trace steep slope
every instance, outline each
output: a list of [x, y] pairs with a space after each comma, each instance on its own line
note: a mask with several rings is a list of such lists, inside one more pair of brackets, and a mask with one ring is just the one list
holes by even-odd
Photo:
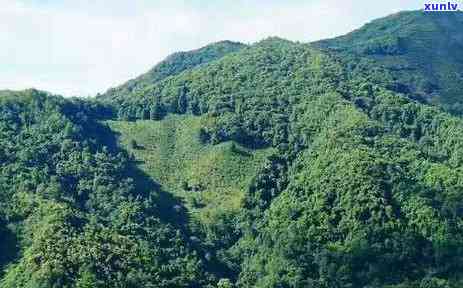
[[171, 77], [137, 92], [128, 94], [114, 101], [118, 116], [122, 119], [151, 119], [158, 120], [171, 113], [178, 114], [189, 113], [195, 115], [209, 114], [211, 119], [203, 129], [210, 143], [215, 143], [227, 140], [233, 140], [253, 148], [269, 146], [287, 137], [289, 114], [293, 105], [306, 95], [318, 94], [337, 89], [338, 83], [346, 77], [341, 66], [328, 56], [304, 44], [298, 44], [276, 38], [270, 38], [256, 44], [251, 48], [224, 57], [200, 68], [186, 71], [179, 75]]
[[[380, 102], [367, 114], [357, 109], [338, 95], [334, 94], [307, 101], [298, 110], [308, 148], [299, 153], [289, 171], [288, 185], [268, 205], [271, 191], [264, 181], [248, 198], [251, 209], [249, 231], [230, 252], [233, 260], [242, 262], [238, 282], [241, 287], [459, 287], [461, 283], [459, 247], [463, 234], [460, 228], [462, 196], [461, 192], [462, 158], [450, 150], [462, 151], [463, 124], [460, 119], [451, 118], [433, 109], [413, 103], [408, 103], [395, 95], [379, 91], [374, 94]], [[268, 204], [262, 205], [262, 199], [266, 199]], [[416, 138], [416, 129], [421, 136]]]
[[186, 70], [191, 69], [218, 59], [230, 53], [236, 52], [246, 47], [246, 45], [240, 43], [228, 41], [222, 41], [208, 45], [199, 49], [185, 52], [178, 52], [169, 56], [146, 73], [139, 76], [118, 87], [109, 89], [101, 98], [118, 98], [144, 88], [170, 76], [176, 75]]
[[168, 211], [173, 206], [159, 207], [166, 204], [155, 183], [144, 181], [123, 151], [117, 150], [116, 145], [105, 146], [113, 136], [107, 127], [98, 123], [92, 115], [99, 114], [98, 106], [79, 100], [68, 100], [33, 90], [21, 92], [11, 92], [9, 96], [0, 98], [0, 251], [7, 252], [0, 257], [1, 276], [0, 287], [156, 287], [203, 286], [207, 284], [200, 257], [188, 242], [184, 223], [177, 221], [175, 211]]
[[463, 114], [463, 52], [463, 12], [441, 13], [427, 13], [418, 11], [403, 12], [376, 20], [355, 31], [344, 36], [315, 43], [316, 46], [330, 49], [340, 53], [342, 58], [351, 63], [361, 61], [357, 58], [365, 58], [373, 61], [372, 66], [383, 66], [392, 78], [390, 84], [396, 91], [409, 94], [412, 98], [443, 106], [446, 110], [456, 114]]
[[[166, 79], [117, 101], [118, 115], [123, 119], [161, 119], [172, 114], [187, 114], [210, 118], [200, 129], [203, 141], [215, 145], [232, 140], [248, 148], [272, 147], [278, 151], [258, 173], [247, 190], [240, 213], [236, 214], [233, 221], [217, 223], [220, 238], [211, 247], [211, 254], [230, 269], [227, 274], [240, 287], [444, 287], [458, 287], [461, 282], [461, 262], [463, 255], [458, 247], [463, 243], [461, 182], [463, 159], [463, 124], [461, 120], [389, 89], [388, 83], [380, 83], [368, 69], [352, 71], [338, 55], [332, 55], [307, 45], [271, 38], [204, 66]], [[376, 76], [389, 75], [379, 68]]]
[[133, 154], [141, 169], [159, 183], [163, 188], [184, 201], [190, 214], [197, 224], [207, 228], [207, 236], [212, 239], [218, 239], [215, 225], [238, 214], [243, 205], [244, 195], [257, 171], [264, 165], [266, 157], [272, 154], [272, 149], [266, 149], [254, 150], [245, 148], [233, 142], [227, 142], [216, 145], [200, 142], [201, 127], [209, 120], [207, 118], [188, 115], [171, 115], [160, 121], [154, 121], [146, 120], [134, 122], [120, 121], [110, 121], [109, 125], [120, 137], [120, 141], [127, 151]]

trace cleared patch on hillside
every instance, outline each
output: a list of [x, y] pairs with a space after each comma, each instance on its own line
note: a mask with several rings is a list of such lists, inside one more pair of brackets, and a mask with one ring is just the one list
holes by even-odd
[[118, 134], [121, 145], [134, 155], [138, 166], [155, 181], [162, 185], [163, 189], [184, 199], [186, 205], [195, 217], [199, 217], [202, 223], [209, 224], [221, 214], [226, 213], [232, 213], [240, 209], [245, 192], [258, 170], [263, 164], [267, 156], [272, 153], [271, 149], [253, 150], [245, 148], [233, 142], [227, 142], [216, 145], [200, 143], [199, 132], [207, 118], [188, 115], [171, 115], [160, 121], [143, 120], [134, 122], [120, 121], [108, 121], [109, 126]]

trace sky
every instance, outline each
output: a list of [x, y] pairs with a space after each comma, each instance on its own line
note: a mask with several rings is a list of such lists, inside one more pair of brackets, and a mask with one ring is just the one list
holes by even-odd
[[404, 10], [424, 9], [424, 0], [390, 0], [386, 1], [364, 0], [222, 0], [150, 0], [0, 0], [0, 89], [17, 89], [35, 88], [66, 96], [91, 96], [105, 91], [145, 72], [171, 53], [199, 48], [212, 42], [227, 40], [252, 43], [270, 36], [276, 36], [295, 41], [308, 42], [345, 34], [376, 18]]

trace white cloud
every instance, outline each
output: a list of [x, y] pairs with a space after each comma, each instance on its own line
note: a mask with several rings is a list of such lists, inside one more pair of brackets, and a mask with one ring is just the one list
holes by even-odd
[[202, 2], [172, 1], [100, 0], [48, 1], [46, 5], [29, 2], [0, 0], [0, 89], [19, 89], [33, 87], [67, 95], [86, 95], [104, 91], [111, 86], [117, 85], [146, 71], [157, 62], [172, 52], [197, 48], [211, 42], [227, 39], [251, 43], [269, 36], [276, 36], [305, 42], [343, 34], [374, 18], [403, 9], [420, 8], [420, 1], [410, 1], [405, 8], [403, 1], [392, 0], [382, 4], [365, 0], [349, 1], [330, 0], [244, 1]]

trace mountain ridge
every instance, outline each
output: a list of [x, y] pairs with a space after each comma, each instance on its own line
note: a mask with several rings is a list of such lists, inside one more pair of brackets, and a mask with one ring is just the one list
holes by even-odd
[[459, 52], [463, 47], [463, 12], [441, 13], [437, 12], [429, 13], [421, 11], [409, 11], [396, 14], [375, 20], [352, 32], [340, 37], [319, 41], [314, 43], [317, 47], [332, 50], [348, 58], [347, 54], [353, 53], [362, 58], [366, 58], [373, 61], [375, 65], [383, 66], [401, 87], [396, 91], [409, 94], [415, 99], [440, 106], [451, 113], [459, 114], [463, 111], [461, 95], [463, 90], [461, 83], [463, 72], [463, 56]]
[[[443, 107], [447, 111], [456, 114], [463, 113], [463, 102], [459, 96], [463, 88], [459, 80], [463, 79], [463, 56], [457, 52], [463, 49], [463, 35], [462, 31], [463, 23], [463, 12], [443, 13], [426, 13], [420, 10], [399, 12], [386, 17], [374, 20], [347, 34], [330, 39], [321, 40], [306, 44], [340, 55], [339, 58], [347, 58], [344, 65], [361, 61], [373, 61], [374, 65], [383, 67], [390, 78], [389, 87], [397, 92], [408, 94], [411, 99]], [[169, 57], [148, 72], [116, 88], [110, 88], [101, 99], [110, 99], [112, 94], [118, 94], [117, 98], [126, 96], [132, 93], [130, 86], [138, 87], [134, 94], [165, 78], [156, 76], [156, 67], [166, 67], [170, 65]], [[211, 58], [200, 65], [207, 65], [209, 61], [214, 62], [227, 54], [237, 52], [247, 46], [236, 42], [224, 41], [178, 55], [193, 55], [217, 44], [235, 45], [236, 47], [216, 57]], [[247, 47], [259, 45], [265, 39]], [[286, 40], [276, 37], [270, 37], [266, 40], [276, 39]], [[174, 76], [177, 72], [173, 73], [167, 76]], [[447, 54], [441, 55], [445, 50]], [[171, 57], [176, 57], [175, 52]]]
[[135, 90], [140, 89], [153, 84], [167, 77], [178, 74], [185, 70], [191, 69], [222, 57], [227, 54], [235, 52], [246, 47], [246, 45], [241, 43], [227, 40], [212, 43], [200, 48], [192, 50], [173, 53], [157, 64], [147, 72], [135, 78], [130, 80], [123, 84], [114, 88], [111, 88], [101, 96], [102, 98], [109, 97], [113, 94], [129, 93]]

